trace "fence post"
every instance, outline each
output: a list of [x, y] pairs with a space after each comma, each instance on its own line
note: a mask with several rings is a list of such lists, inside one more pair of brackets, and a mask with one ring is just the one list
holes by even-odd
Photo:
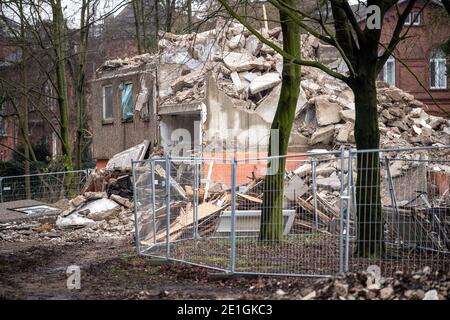
[[235, 214], [236, 204], [236, 166], [237, 162], [235, 157], [232, 162], [232, 174], [231, 179], [232, 177], [231, 186], [231, 230], [230, 234], [231, 246], [230, 269], [230, 273], [235, 273], [236, 263], [236, 218]]
[[156, 207], [155, 198], [156, 200], [155, 193], [155, 173], [154, 169], [155, 165], [154, 164], [154, 160], [150, 160], [151, 176], [152, 199], [152, 203], [153, 221], [153, 243], [155, 246], [156, 242], [156, 231], [157, 233], [156, 226]]
[[353, 175], [352, 169], [353, 171], [352, 162], [352, 157], [353, 157], [351, 148], [349, 148], [348, 153], [348, 166], [347, 179], [348, 177], [347, 186], [346, 217], [346, 229], [345, 250], [344, 273], [349, 271], [349, 251], [350, 221], [351, 209], [350, 199], [353, 192], [353, 178], [352, 173]]
[[317, 190], [316, 173], [316, 169], [317, 161], [314, 157], [312, 160], [312, 185], [313, 191], [312, 189], [313, 195], [313, 202], [314, 212], [315, 226], [318, 231], [318, 224], [317, 205]]
[[349, 196], [345, 194], [345, 174], [344, 170], [345, 164], [345, 150], [343, 146], [340, 149], [340, 164], [341, 176], [340, 180], [341, 184], [340, 193], [340, 224], [339, 255], [340, 259], [339, 264], [339, 272], [342, 273], [344, 272], [345, 251], [346, 249], [344, 246], [344, 238], [348, 232], [347, 231], [344, 226], [344, 221], [347, 210], [346, 205]]
[[136, 180], [135, 163], [136, 162], [132, 161], [132, 165], [133, 193], [134, 209], [135, 231], [135, 239], [136, 245], [137, 255], [140, 255], [141, 251], [140, 245], [140, 241], [138, 223], [136, 193]]
[[3, 177], [0, 177], [0, 202], [3, 203]]
[[170, 163], [170, 159], [168, 155], [166, 155], [165, 163], [166, 169], [166, 175], [165, 179], [166, 187], [166, 258], [169, 259], [170, 255], [170, 175], [171, 177], [170, 168], [171, 170]]
[[198, 228], [198, 200], [199, 182], [198, 171], [199, 173], [197, 159], [195, 159], [194, 162], [194, 197], [193, 202], [194, 200], [193, 207], [193, 213], [194, 213], [193, 217], [194, 221], [193, 222], [194, 230], [193, 235], [193, 239], [199, 239]]

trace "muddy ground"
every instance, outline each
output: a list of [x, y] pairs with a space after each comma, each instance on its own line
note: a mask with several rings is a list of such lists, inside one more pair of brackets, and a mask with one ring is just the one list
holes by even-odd
[[[116, 241], [64, 244], [55, 246], [55, 244], [30, 242], [26, 243], [3, 243], [0, 247], [0, 298], [5, 299], [261, 299], [273, 297], [280, 286], [287, 283], [289, 278], [251, 279], [211, 280], [211, 270], [179, 264], [167, 265], [156, 265], [149, 257], [137, 257], [132, 239]], [[69, 265], [79, 265], [81, 270], [81, 290], [68, 290], [66, 270]], [[311, 283], [311, 279], [297, 279], [296, 282]]]
[[[232, 278], [220, 277], [211, 270], [184, 264], [162, 264], [150, 258], [136, 255], [133, 239], [126, 237], [97, 241], [81, 239], [75, 241], [55, 243], [51, 241], [0, 242], [0, 299], [165, 299], [336, 299], [387, 299], [420, 299], [432, 297], [442, 300], [448, 300], [450, 289], [450, 273], [434, 271], [427, 267], [422, 272], [409, 274], [396, 272], [396, 277], [383, 279], [380, 287], [372, 288], [367, 273], [351, 273], [323, 279], [299, 277], [274, 277]], [[78, 265], [81, 270], [81, 288], [77, 290], [68, 290], [66, 268], [71, 265]]]

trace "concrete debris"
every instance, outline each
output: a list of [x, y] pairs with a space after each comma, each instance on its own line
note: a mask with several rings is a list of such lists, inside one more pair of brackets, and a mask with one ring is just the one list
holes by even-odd
[[[158, 100], [160, 107], [173, 104], [198, 102], [206, 98], [207, 83], [206, 78], [211, 76], [218, 88], [231, 98], [236, 107], [261, 113], [264, 120], [271, 121], [273, 112], [266, 112], [274, 107], [278, 101], [283, 61], [282, 56], [260, 41], [240, 24], [235, 21], [221, 22], [214, 29], [203, 32], [180, 35], [164, 32], [160, 32], [159, 49], [158, 54], [148, 54], [105, 62], [99, 71], [132, 68], [140, 65], [153, 63], [158, 65], [160, 78]], [[293, 130], [306, 139], [305, 145], [325, 147], [331, 149], [339, 148], [341, 144], [354, 145], [354, 129], [350, 123], [355, 123], [355, 107], [354, 96], [348, 85], [316, 69], [303, 66], [301, 86], [302, 92], [299, 112]], [[386, 83], [378, 82], [377, 98], [381, 136], [380, 147], [407, 147], [440, 143], [446, 145], [450, 143], [450, 131], [449, 124], [444, 118], [427, 115], [426, 110], [427, 106], [415, 99], [412, 95]], [[313, 35], [305, 34], [301, 38], [302, 48], [302, 57], [306, 59], [317, 60], [323, 46]], [[280, 46], [282, 37], [279, 28], [260, 30], [265, 37]]]
[[252, 80], [250, 84], [250, 91], [253, 95], [261, 91], [269, 89], [274, 87], [280, 83], [281, 79], [279, 74], [275, 72], [271, 72], [257, 77]]
[[331, 102], [325, 97], [318, 96], [314, 99], [315, 105], [316, 119], [319, 126], [325, 126], [331, 124], [339, 123], [341, 119], [340, 112], [340, 106], [336, 103]]

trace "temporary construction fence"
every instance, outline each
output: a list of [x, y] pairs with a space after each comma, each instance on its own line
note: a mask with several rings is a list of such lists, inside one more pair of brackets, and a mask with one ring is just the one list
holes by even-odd
[[[449, 229], [450, 221], [450, 146], [424, 148], [369, 150], [343, 149], [336, 151], [296, 154], [279, 157], [236, 159], [165, 157], [133, 162], [133, 175], [135, 210], [136, 245], [139, 254], [183, 262], [232, 273], [282, 275], [326, 276], [342, 272], [364, 270], [376, 264], [384, 274], [391, 274], [397, 270], [412, 271], [427, 267], [449, 271], [450, 253]], [[285, 171], [278, 170], [284, 161]], [[278, 195], [282, 185], [282, 195]]]
[[53, 203], [63, 198], [71, 198], [79, 195], [86, 182], [86, 180], [89, 174], [89, 170], [80, 170], [74, 171], [55, 172], [13, 176], [0, 177], [0, 202], [6, 202], [31, 199], [48, 203]]

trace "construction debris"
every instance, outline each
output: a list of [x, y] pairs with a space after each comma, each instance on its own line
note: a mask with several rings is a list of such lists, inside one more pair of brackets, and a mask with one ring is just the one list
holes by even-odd
[[[216, 28], [205, 32], [180, 35], [160, 32], [159, 53], [152, 55], [148, 54], [134, 57], [124, 60], [120, 59], [106, 62], [99, 70], [109, 70], [113, 68], [128, 68], [147, 63], [169, 64], [176, 63], [181, 66], [169, 75], [171, 86], [167, 89], [165, 84], [169, 79], [162, 80], [158, 100], [160, 107], [173, 104], [199, 102], [206, 96], [207, 85], [206, 76], [213, 76], [219, 89], [225, 93], [237, 107], [257, 112], [267, 122], [271, 122], [278, 95], [283, 61], [281, 55], [262, 43], [239, 23], [220, 21]], [[337, 148], [341, 145], [354, 145], [355, 106], [353, 93], [345, 83], [311, 67], [303, 67], [299, 105], [297, 116], [293, 131], [306, 146], [322, 146], [328, 149]], [[446, 145], [450, 143], [450, 129], [448, 121], [443, 118], [429, 115], [425, 111], [428, 107], [406, 92], [379, 81], [377, 97], [382, 147], [406, 147], [422, 145]], [[301, 37], [302, 55], [305, 59], [318, 60], [317, 51], [322, 44], [313, 36], [306, 34]], [[261, 31], [269, 40], [280, 46], [282, 41], [278, 28]], [[270, 113], [267, 112], [267, 103], [270, 99]]]

